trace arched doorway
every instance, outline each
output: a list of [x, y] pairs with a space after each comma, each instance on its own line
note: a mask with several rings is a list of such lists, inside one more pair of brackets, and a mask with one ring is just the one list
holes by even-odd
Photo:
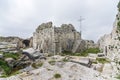
[[23, 40], [22, 43], [26, 46], [24, 47], [29, 47], [30, 41], [31, 40]]
[[41, 48], [40, 53], [43, 53], [43, 49], [42, 50]]

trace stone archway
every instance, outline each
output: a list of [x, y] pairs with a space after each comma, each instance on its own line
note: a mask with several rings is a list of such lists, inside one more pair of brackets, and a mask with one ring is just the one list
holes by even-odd
[[41, 48], [40, 53], [43, 53], [43, 49], [42, 50]]
[[30, 45], [30, 40], [26, 40], [28, 39], [22, 41], [22, 43], [26, 46], [24, 47], [29, 47]]

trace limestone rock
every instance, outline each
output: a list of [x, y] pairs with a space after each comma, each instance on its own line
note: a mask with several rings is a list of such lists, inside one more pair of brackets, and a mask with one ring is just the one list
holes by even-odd
[[29, 41], [29, 45], [26, 47], [32, 47], [33, 45], [33, 38], [32, 37], [27, 39], [23, 39], [18, 37], [13, 37], [15, 36], [11, 37], [0, 37], [0, 49], [7, 48], [17, 48], [15, 49], [25, 48], [26, 46], [24, 42], [24, 41], [28, 40], [26, 41]]
[[36, 30], [38, 33], [40, 29], [41, 30], [48, 28], [51, 28], [52, 26], [52, 22], [47, 22], [49, 23], [42, 23], [41, 26], [40, 24]]
[[[103, 51], [103, 52], [106, 56], [106, 57], [112, 61], [111, 63], [114, 64], [116, 65], [112, 65], [113, 69], [112, 73], [113, 71], [112, 75], [113, 73], [115, 77], [116, 74], [119, 74], [120, 70], [119, 69], [120, 64], [119, 66], [120, 59], [119, 55], [120, 57], [120, 51], [119, 53], [120, 49], [120, 3], [119, 1], [118, 8], [118, 15], [117, 13], [115, 21], [113, 25], [113, 29], [111, 33], [109, 34], [107, 34], [101, 37], [98, 41], [98, 45], [101, 51]], [[107, 65], [110, 65], [108, 64], [104, 66], [108, 66], [106, 67], [109, 68], [111, 71], [111, 67]]]
[[[29, 80], [33, 79], [31, 80], [37, 80], [35, 79], [40, 80], [108, 80], [110, 79], [105, 79], [103, 78], [99, 75], [100, 73], [91, 69], [80, 65], [76, 63], [68, 62], [64, 64], [62, 68], [55, 65], [51, 65], [48, 63], [46, 61], [42, 67], [38, 69], [32, 70], [31, 71], [22, 73], [15, 76], [10, 77], [3, 80], [18, 80], [20, 79], [25, 80]], [[62, 76], [58, 79], [53, 76], [57, 73], [61, 75]]]
[[85, 40], [85, 47], [88, 48], [98, 48], [98, 45], [93, 42], [95, 41], [91, 40]]
[[15, 60], [12, 58], [6, 58], [5, 61], [7, 62], [9, 66], [13, 67]]
[[0, 54], [0, 59], [4, 58], [3, 57], [3, 54]]
[[66, 51], [67, 51], [71, 52], [73, 48], [73, 44], [74, 45], [76, 40], [80, 40], [81, 38], [81, 37], [80, 33], [75, 30], [72, 24], [62, 24], [61, 27], [54, 27], [52, 26], [52, 22], [47, 22], [49, 23], [44, 23], [39, 26], [38, 27], [36, 30], [36, 32], [34, 32], [33, 37], [33, 48], [36, 49], [40, 50], [41, 52], [48, 53], [53, 53], [55, 52], [56, 54], [59, 53]]
[[81, 34], [77, 31], [75, 29], [73, 25], [71, 24], [62, 24], [61, 27], [56, 27], [54, 26], [53, 28], [52, 22], [47, 22], [49, 23], [44, 23], [39, 26], [38, 27], [36, 30], [37, 31], [33, 33], [33, 48], [36, 49], [40, 50], [41, 52], [48, 53], [53, 53], [58, 54], [63, 52], [67, 52], [65, 51], [75, 53], [80, 52], [86, 49], [87, 48], [96, 48], [96, 44], [91, 40], [85, 40], [81, 39]]

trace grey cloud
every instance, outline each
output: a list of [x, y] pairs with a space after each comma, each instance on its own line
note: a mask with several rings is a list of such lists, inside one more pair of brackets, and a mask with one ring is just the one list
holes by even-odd
[[112, 25], [115, 19], [115, 15], [117, 14], [117, 8], [116, 6], [118, 2], [118, 0], [77, 0], [0, 0], [0, 12], [1, 10], [0, 17], [0, 34], [4, 36], [10, 36], [14, 35], [27, 38], [28, 37], [32, 36], [33, 31], [34, 32], [38, 25], [44, 22], [53, 21], [54, 25], [59, 26], [63, 23], [72, 23], [79, 32], [79, 24], [78, 20], [80, 16], [82, 16], [86, 19], [83, 22], [82, 32], [82, 37], [86, 39], [91, 39], [97, 41], [98, 38], [102, 35], [106, 33], [110, 33], [112, 29]]

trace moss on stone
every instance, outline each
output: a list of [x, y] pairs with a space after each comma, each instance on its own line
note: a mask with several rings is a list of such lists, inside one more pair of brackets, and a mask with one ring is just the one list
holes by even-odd
[[118, 21], [117, 25], [117, 29], [120, 33], [120, 21]]

